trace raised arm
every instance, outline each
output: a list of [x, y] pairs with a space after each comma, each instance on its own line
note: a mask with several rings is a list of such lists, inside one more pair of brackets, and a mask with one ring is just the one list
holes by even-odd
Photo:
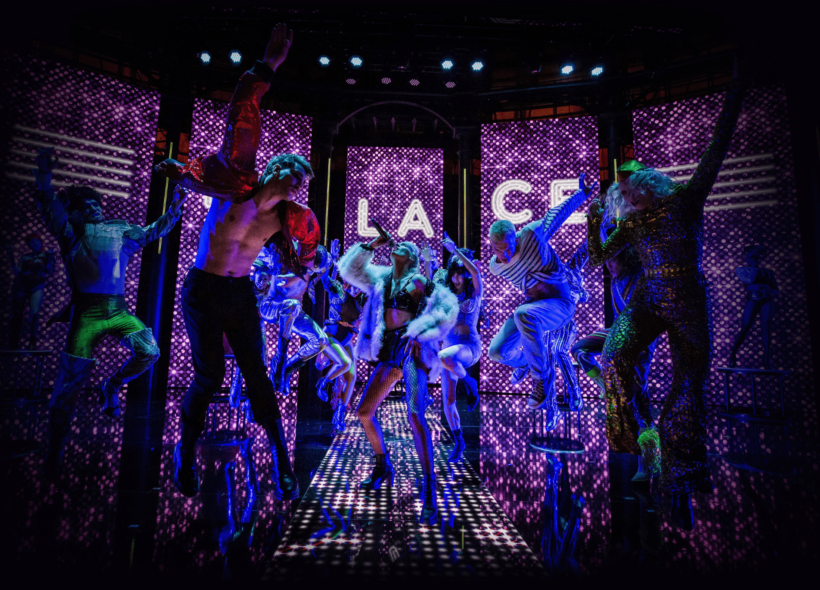
[[699, 163], [692, 177], [685, 186], [686, 193], [699, 204], [703, 206], [716, 180], [734, 133], [741, 109], [744, 95], [744, 91], [739, 87], [728, 90], [710, 142]]
[[275, 71], [286, 59], [293, 37], [293, 32], [288, 30], [286, 25], [278, 24], [272, 31], [263, 59], [256, 62], [252, 68], [241, 76], [230, 102], [222, 144], [218, 153], [203, 157], [193, 158], [185, 165], [172, 159], [168, 159], [157, 165], [156, 169], [172, 181], [201, 194], [208, 195], [220, 200], [239, 203], [247, 201], [258, 184], [258, 175], [255, 169], [256, 159], [261, 133], [260, 100], [269, 89]]
[[452, 254], [456, 255], [471, 275], [475, 294], [477, 298], [483, 297], [483, 278], [479, 268], [469, 257], [465, 255], [457, 248], [455, 243], [450, 238], [445, 231], [442, 246]]
[[154, 222], [142, 228], [144, 235], [143, 241], [140, 245], [143, 247], [148, 243], [166, 235], [171, 231], [181, 216], [182, 212], [182, 207], [188, 195], [188, 191], [180, 186], [176, 186], [174, 190], [173, 198], [170, 206], [167, 212]]
[[370, 294], [376, 284], [386, 273], [390, 272], [390, 267], [378, 266], [371, 263], [374, 253], [374, 245], [378, 245], [382, 238], [378, 238], [369, 245], [361, 243], [356, 244], [349, 248], [341, 258], [338, 265], [340, 275], [349, 283]]
[[602, 244], [600, 228], [603, 218], [603, 208], [597, 200], [590, 205], [587, 223], [587, 245], [590, 264], [594, 267], [601, 266], [604, 262], [620, 253], [628, 244], [626, 226], [618, 225], [606, 241]]
[[40, 150], [36, 158], [37, 168], [32, 170], [38, 190], [35, 194], [35, 199], [49, 233], [56, 238], [62, 252], [66, 252], [75, 237], [75, 229], [69, 218], [68, 212], [56, 196], [52, 181], [52, 171], [58, 167], [58, 160], [54, 155], [54, 147]]
[[590, 196], [597, 186], [597, 180], [591, 187], [587, 188], [584, 183], [585, 173], [582, 173], [579, 178], [579, 190], [574, 193], [571, 197], [555, 207], [550, 209], [541, 222], [541, 231], [543, 241], [548, 241], [552, 237], [575, 210]]

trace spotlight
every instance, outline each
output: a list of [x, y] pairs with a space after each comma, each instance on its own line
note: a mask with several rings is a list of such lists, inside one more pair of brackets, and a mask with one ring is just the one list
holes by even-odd
[[198, 54], [198, 57], [202, 65], [208, 65], [211, 63], [212, 57], [209, 51], [203, 51]]
[[354, 68], [361, 68], [363, 65], [363, 60], [360, 56], [356, 55], [354, 55], [350, 57], [349, 61], [350, 65]]
[[391, 78], [388, 77], [384, 77], [381, 79], [381, 83], [387, 85], [391, 83], [392, 82]]
[[456, 84], [454, 81], [449, 81], [445, 83], [445, 86], [449, 89], [455, 88]]
[[480, 60], [475, 60], [471, 65], [471, 67], [474, 72], [478, 72], [482, 70], [484, 67], [484, 63]]
[[242, 61], [242, 55], [240, 51], [236, 50], [232, 50], [229, 55], [230, 62], [234, 66], [239, 66]]
[[443, 70], [450, 70], [454, 67], [454, 62], [450, 59], [446, 59], [441, 62], [441, 66]]
[[574, 71], [574, 66], [571, 64], [566, 64], [561, 68], [560, 72], [564, 75], [568, 75]]
[[603, 73], [604, 69], [602, 66], [595, 66], [591, 71], [591, 75], [595, 77], [599, 76]]
[[331, 64], [331, 60], [328, 56], [324, 55], [323, 55], [318, 58], [318, 63], [319, 63], [321, 67], [327, 67]]
[[357, 81], [353, 78], [348, 78], [347, 80], [346, 78], [346, 83], [349, 85], [355, 85]]
[[415, 86], [413, 87], [419, 86], [420, 82], [418, 79], [414, 78], [411, 78], [409, 82], [411, 86]]

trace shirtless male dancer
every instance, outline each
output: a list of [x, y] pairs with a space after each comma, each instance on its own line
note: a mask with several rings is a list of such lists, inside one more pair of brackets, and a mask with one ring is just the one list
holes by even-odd
[[317, 220], [310, 209], [293, 202], [305, 179], [313, 177], [311, 167], [303, 157], [292, 154], [274, 156], [260, 180], [254, 168], [261, 131], [259, 101], [269, 88], [275, 71], [286, 59], [293, 35], [284, 24], [278, 24], [273, 30], [263, 58], [241, 76], [231, 102], [222, 146], [217, 154], [192, 159], [186, 166], [169, 159], [156, 167], [171, 180], [197, 193], [215, 197], [201, 229], [195, 264], [188, 273], [182, 291], [182, 308], [191, 346], [195, 376], [183, 399], [181, 417], [181, 439], [175, 449], [174, 483], [183, 495], [192, 496], [198, 492], [199, 484], [195, 463], [196, 442], [203, 429], [208, 405], [223, 381], [225, 367], [222, 337], [226, 336], [248, 386], [247, 393], [255, 420], [265, 429], [272, 451], [271, 475], [277, 499], [293, 499], [299, 496], [299, 487], [290, 464], [279, 410], [273, 386], [267, 375], [263, 354], [263, 342], [253, 285], [249, 273], [256, 256], [273, 235], [283, 265], [292, 272], [304, 274], [304, 267], [311, 266], [320, 238]]

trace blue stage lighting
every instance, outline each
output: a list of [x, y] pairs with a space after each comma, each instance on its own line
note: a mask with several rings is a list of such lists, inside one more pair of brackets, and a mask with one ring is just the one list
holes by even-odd
[[318, 58], [319, 65], [323, 67], [327, 67], [331, 64], [331, 60], [328, 56], [324, 55], [323, 55]]
[[355, 68], [361, 68], [363, 64], [363, 60], [360, 56], [356, 55], [355, 55], [350, 57], [349, 62], [351, 66]]
[[202, 65], [208, 65], [211, 63], [212, 57], [209, 51], [203, 51], [198, 54], [198, 57]]
[[441, 68], [445, 70], [449, 70], [453, 68], [454, 64], [454, 62], [450, 59], [446, 59], [441, 62]]
[[603, 73], [604, 69], [602, 66], [595, 66], [591, 71], [591, 75], [594, 76], [599, 76]]
[[232, 50], [229, 55], [229, 58], [233, 66], [239, 66], [242, 61], [242, 55], [240, 51], [236, 50]]
[[574, 70], [574, 66], [570, 64], [567, 64], [562, 67], [560, 71], [562, 75], [567, 75], [573, 72]]
[[484, 67], [484, 63], [480, 60], [475, 60], [471, 65], [471, 67], [474, 72], [478, 72], [482, 70]]

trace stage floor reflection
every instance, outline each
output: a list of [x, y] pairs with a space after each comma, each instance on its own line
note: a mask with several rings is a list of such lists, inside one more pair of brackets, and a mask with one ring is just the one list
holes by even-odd
[[[807, 565], [814, 551], [813, 532], [817, 522], [818, 476], [816, 443], [793, 436], [787, 474], [762, 473], [735, 467], [720, 456], [736, 449], [742, 428], [726, 424], [710, 408], [709, 439], [715, 494], [693, 496], [691, 519], [653, 484], [631, 482], [636, 458], [609, 454], [603, 433], [604, 401], [589, 398], [576, 437], [585, 445], [585, 454], [555, 455], [534, 450], [529, 443], [541, 424], [522, 396], [483, 396], [480, 413], [465, 420], [468, 444], [467, 460], [457, 464], [446, 463], [452, 441], [441, 423], [440, 401], [427, 410], [434, 429], [440, 522], [435, 526], [418, 525], [420, 470], [402, 400], [390, 399], [379, 411], [397, 472], [394, 487], [368, 493], [357, 488], [372, 466], [372, 451], [354, 415], [348, 416], [346, 432], [331, 437], [329, 423], [297, 423], [295, 398], [282, 404], [303, 496], [300, 501], [276, 502], [270, 490], [269, 459], [263, 433], [251, 425], [237, 444], [204, 444], [198, 456], [203, 491], [193, 499], [178, 495], [170, 479], [177, 418], [176, 399], [137, 418], [145, 425], [145, 436], [125, 435], [130, 429], [101, 415], [89, 393], [75, 420], [63, 475], [52, 483], [41, 474], [46, 417], [40, 410], [33, 433], [20, 417], [3, 417], [3, 440], [17, 440], [2, 457], [3, 555], [14, 570], [44, 575], [73, 570], [104, 576], [123, 569], [144, 576], [263, 580], [373, 576], [406, 580], [413, 577], [520, 578], [639, 576], [660, 571], [670, 575], [748, 574]], [[778, 434], [760, 429], [755, 434], [765, 452], [771, 452]], [[147, 489], [140, 477], [149, 479], [153, 468], [158, 483]], [[148, 464], [148, 472], [133, 474], [135, 464]]]

